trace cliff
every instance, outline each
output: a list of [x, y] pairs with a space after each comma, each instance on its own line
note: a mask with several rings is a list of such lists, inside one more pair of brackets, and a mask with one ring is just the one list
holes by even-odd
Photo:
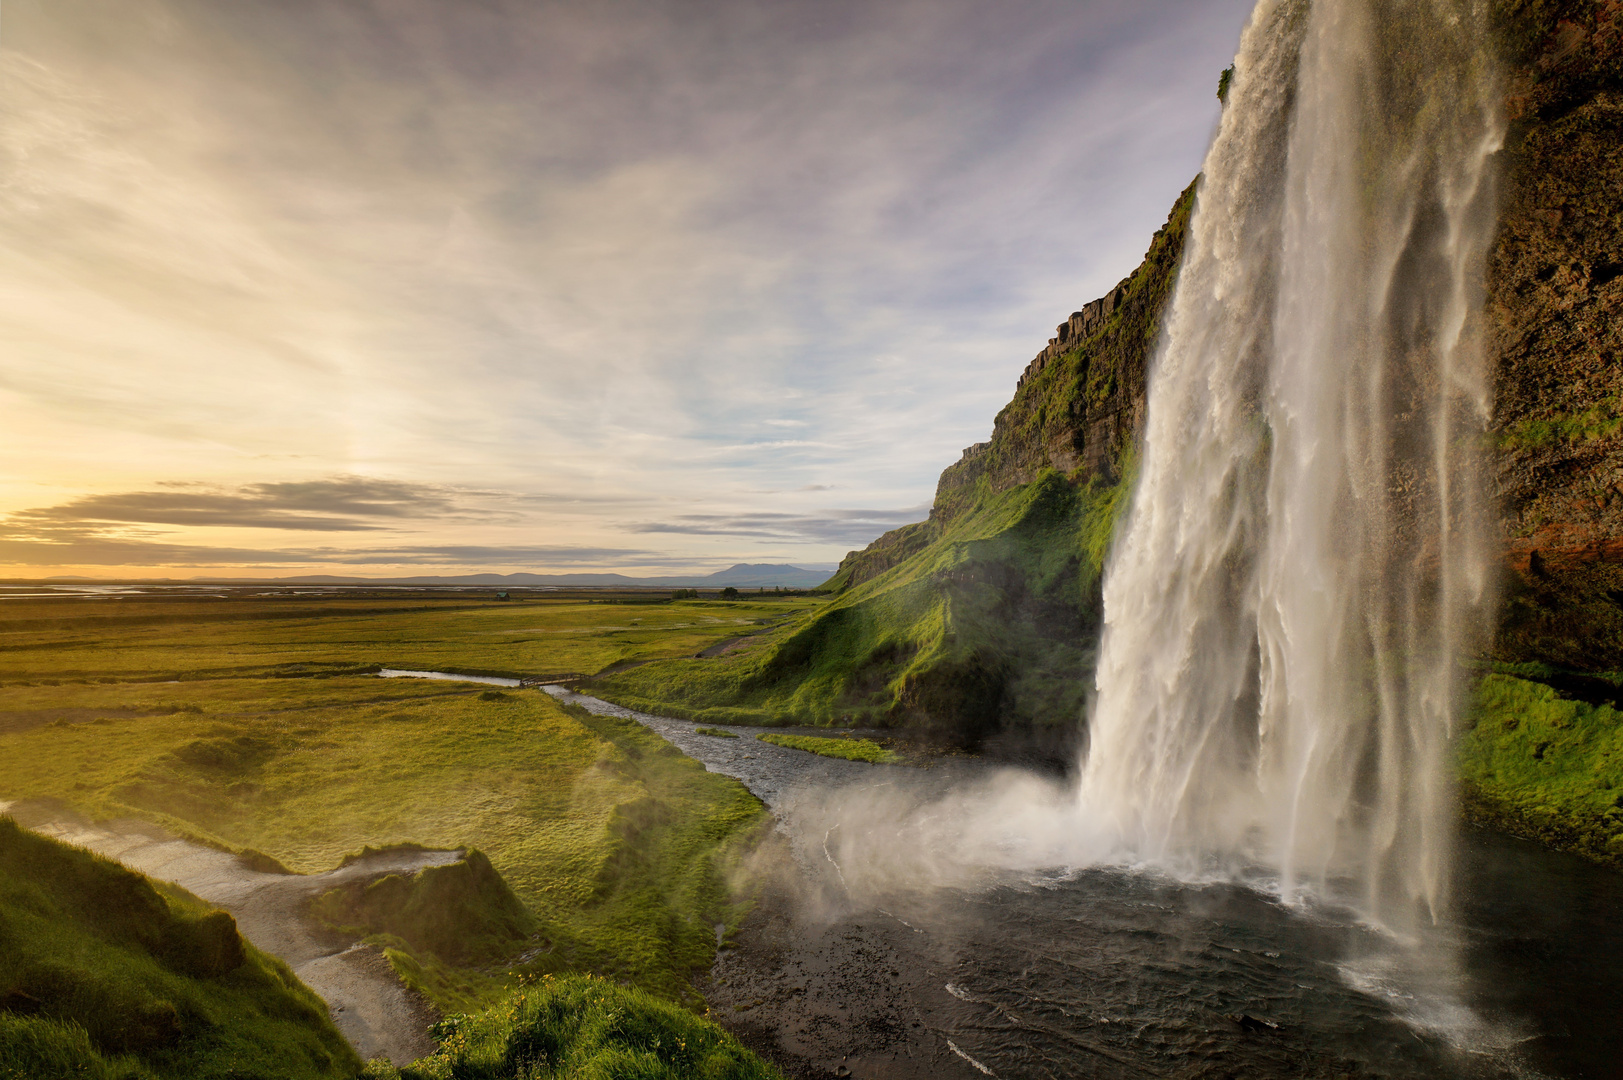
[[942, 472], [929, 519], [885, 534], [863, 550], [849, 553], [824, 588], [842, 590], [868, 581], [924, 549], [988, 497], [1034, 481], [1049, 469], [1076, 483], [1116, 483], [1131, 458], [1143, 418], [1148, 362], [1160, 332], [1160, 316], [1173, 287], [1197, 187], [1193, 182], [1178, 198], [1165, 225], [1156, 233], [1142, 264], [1109, 292], [1072, 313], [1020, 375], [1013, 400], [996, 415], [990, 440], [967, 447], [960, 460]]
[[1495, 428], [1500, 451], [1498, 492], [1505, 517], [1509, 587], [1495, 657], [1504, 661], [1540, 661], [1585, 671], [1623, 668], [1623, 364], [1623, 129], [1623, 2], [1527, 2], [1504, 5], [1504, 35], [1514, 63], [1507, 100], [1508, 135], [1499, 236], [1488, 267], [1489, 343], [1495, 363]]
[[[1140, 266], [1113, 289], [1070, 315], [1022, 374], [988, 441], [970, 447], [942, 473], [930, 516], [848, 554], [824, 588], [836, 598], [813, 618], [764, 638], [757, 648], [717, 662], [655, 664], [605, 680], [599, 689], [624, 701], [742, 722], [871, 723], [923, 728], [968, 744], [999, 731], [1025, 731], [1057, 747], [1076, 737], [1098, 632], [1100, 574], [1118, 513], [1124, 507], [1144, 410], [1147, 367], [1176, 274], [1197, 186], [1181, 195]], [[1500, 0], [1497, 14], [1510, 124], [1503, 158], [1500, 230], [1487, 267], [1486, 339], [1495, 376], [1493, 432], [1507, 571], [1500, 631], [1484, 664], [1561, 688], [1612, 688], [1611, 681], [1573, 677], [1623, 667], [1623, 367], [1619, 366], [1623, 273], [1623, 0]], [[1475, 775], [1491, 774], [1492, 756], [1480, 757]], [[1494, 801], [1474, 787], [1473, 806]]]
[[929, 519], [889, 532], [861, 551], [849, 554], [824, 588], [838, 595], [813, 618], [765, 637], [756, 648], [713, 660], [660, 662], [614, 675], [595, 684], [596, 691], [622, 703], [710, 721], [901, 726], [953, 743], [974, 745], [1001, 733], [1018, 733], [1068, 757], [1079, 730], [1101, 613], [1100, 581], [1109, 540], [1125, 499], [1145, 397], [1147, 367], [1175, 276], [1196, 191], [1193, 184], [1182, 194], [1139, 268], [1100, 298], [1071, 314], [1021, 375], [1013, 401], [997, 415], [991, 440], [973, 447], [943, 473]]

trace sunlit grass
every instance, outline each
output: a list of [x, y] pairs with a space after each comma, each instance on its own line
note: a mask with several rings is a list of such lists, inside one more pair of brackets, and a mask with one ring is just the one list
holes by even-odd
[[175, 602], [103, 601], [7, 602], [0, 616], [0, 677], [9, 683], [111, 678], [146, 679], [313, 674], [376, 666], [521, 676], [593, 674], [616, 664], [691, 654], [819, 603], [804, 597], [731, 601], [693, 600], [659, 604], [608, 604], [576, 600], [473, 603], [467, 600], [331, 601], [325, 603], [278, 599]]
[[0, 1002], [0, 1078], [94, 1077], [134, 1079], [275, 1076], [310, 1079], [352, 1077], [361, 1064], [329, 1020], [325, 1006], [282, 963], [242, 943], [231, 920], [177, 889], [153, 887], [147, 880], [108, 861], [21, 829], [0, 817]]
[[[403, 1071], [406, 1076], [428, 1080], [538, 1080], [569, 1077], [636, 1078], [640, 1080], [778, 1080], [778, 1072], [758, 1059], [723, 1029], [641, 991], [598, 979], [549, 977], [523, 987], [481, 1017], [451, 1016], [439, 1026], [440, 1050]], [[369, 1075], [381, 1078], [402, 1074], [376, 1066]]]
[[895, 760], [895, 754], [871, 740], [863, 738], [834, 738], [768, 733], [756, 735], [759, 740], [776, 745], [809, 752], [823, 756], [870, 763], [887, 763]]
[[[407, 841], [435, 848], [478, 847], [540, 922], [523, 951], [532, 970], [606, 972], [671, 997], [692, 999], [687, 975], [714, 957], [716, 923], [738, 918], [722, 877], [765, 815], [758, 801], [735, 782], [709, 773], [640, 725], [565, 708], [537, 689], [507, 690], [438, 681], [376, 678], [362, 673], [378, 666], [533, 675], [698, 651], [805, 606], [798, 600], [669, 603], [333, 604], [268, 600], [154, 604], [58, 603], [42, 618], [26, 606], [1, 608], [0, 800], [55, 799], [95, 819], [139, 817], [223, 849], [262, 851], [299, 873], [326, 869], [360, 848]], [[484, 975], [419, 951], [399, 954], [402, 971], [416, 963], [425, 990], [444, 1004], [464, 1008], [498, 994], [511, 964], [490, 962]]]

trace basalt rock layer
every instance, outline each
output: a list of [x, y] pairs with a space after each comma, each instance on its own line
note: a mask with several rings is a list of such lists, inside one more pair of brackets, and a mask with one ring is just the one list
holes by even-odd
[[1623, 668], [1623, 368], [1623, 109], [1623, 1], [1597, 3], [1525, 3], [1505, 5], [1504, 36], [1515, 63], [1507, 94], [1508, 133], [1499, 236], [1488, 266], [1488, 341], [1495, 364], [1495, 428], [1500, 451], [1498, 480], [1507, 544], [1507, 602], [1495, 654], [1502, 661], [1541, 661], [1586, 672]]

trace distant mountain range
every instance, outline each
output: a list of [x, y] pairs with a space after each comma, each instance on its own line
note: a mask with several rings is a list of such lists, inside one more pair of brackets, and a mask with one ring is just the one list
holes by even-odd
[[[811, 588], [828, 579], [833, 569], [807, 568], [781, 564], [741, 564], [710, 574], [680, 574], [657, 577], [636, 577], [613, 573], [536, 574], [530, 573], [495, 574], [490, 573], [450, 576], [421, 576], [390, 578], [315, 575], [255, 580], [266, 583], [485, 586], [501, 587], [550, 586], [558, 587], [719, 588], [730, 586], [741, 588]], [[220, 581], [237, 579], [194, 578], [193, 581]]]

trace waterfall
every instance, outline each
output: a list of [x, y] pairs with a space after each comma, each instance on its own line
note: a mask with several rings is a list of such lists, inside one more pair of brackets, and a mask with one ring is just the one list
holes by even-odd
[[1435, 919], [1447, 896], [1453, 810], [1447, 750], [1461, 710], [1460, 659], [1476, 646], [1493, 610], [1494, 557], [1483, 468], [1491, 389], [1480, 340], [1483, 270], [1494, 223], [1494, 162], [1504, 134], [1484, 1], [1474, 0], [1260, 0], [1244, 33], [1219, 130], [1206, 160], [1183, 265], [1152, 366], [1136, 487], [1106, 571], [1102, 637], [1082, 787], [1083, 805], [1133, 856], [1192, 873], [1265, 867], [1288, 898], [1312, 886], [1397, 927]]

